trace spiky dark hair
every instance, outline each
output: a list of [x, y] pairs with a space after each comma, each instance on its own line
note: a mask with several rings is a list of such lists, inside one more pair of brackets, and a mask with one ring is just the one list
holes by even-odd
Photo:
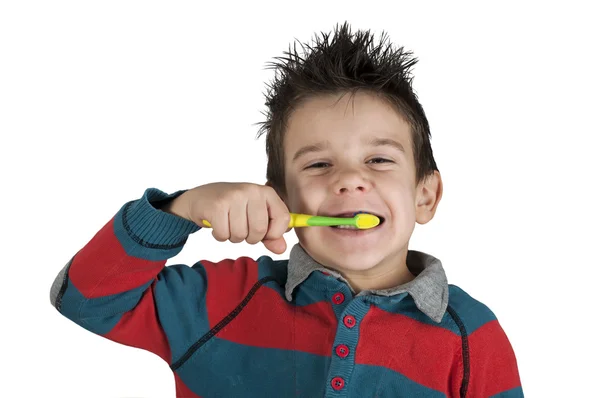
[[[417, 62], [410, 51], [404, 51], [404, 47], [395, 48], [389, 40], [387, 33], [383, 32], [379, 41], [375, 43], [374, 36], [369, 29], [352, 33], [349, 25], [346, 21], [342, 26], [336, 25], [331, 38], [331, 33], [316, 34], [312, 45], [295, 41], [284, 55], [268, 63], [268, 67], [275, 70], [275, 78], [267, 84], [265, 121], [258, 123], [260, 127], [257, 138], [266, 132], [267, 178], [279, 192], [285, 193], [285, 163], [283, 147], [285, 129], [288, 118], [295, 107], [308, 98], [326, 94], [355, 93], [360, 90], [371, 92], [390, 102], [405, 119], [411, 128], [412, 148], [415, 160], [417, 184], [438, 169], [431, 149], [429, 124], [423, 109], [412, 87], [411, 69]], [[297, 43], [302, 48], [301, 54], [297, 48]]]

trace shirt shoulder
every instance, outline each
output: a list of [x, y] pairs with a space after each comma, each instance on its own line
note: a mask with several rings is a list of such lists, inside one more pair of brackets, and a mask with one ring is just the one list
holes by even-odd
[[463, 338], [463, 359], [465, 379], [469, 396], [484, 397], [495, 396], [518, 397], [523, 396], [516, 357], [512, 345], [494, 313], [487, 305], [472, 297], [462, 289], [454, 285], [449, 285], [449, 304], [447, 310], [461, 331]]
[[464, 328], [463, 332], [469, 335], [481, 328], [491, 323], [499, 321], [491, 309], [484, 303], [474, 298], [460, 287], [450, 284], [449, 287], [449, 298], [447, 311], [454, 319], [460, 328]]

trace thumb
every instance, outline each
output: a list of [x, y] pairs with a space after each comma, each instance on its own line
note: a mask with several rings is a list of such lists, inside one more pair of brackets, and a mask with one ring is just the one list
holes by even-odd
[[286, 251], [287, 247], [286, 240], [282, 237], [275, 239], [266, 239], [262, 241], [263, 245], [270, 251], [276, 254], [282, 254]]

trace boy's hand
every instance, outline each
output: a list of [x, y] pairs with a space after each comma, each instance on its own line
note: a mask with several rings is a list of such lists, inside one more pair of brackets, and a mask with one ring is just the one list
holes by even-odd
[[278, 254], [284, 253], [287, 247], [283, 234], [290, 230], [289, 226], [290, 214], [288, 208], [277, 194], [274, 189], [268, 186], [249, 183], [234, 183], [220, 182], [200, 186], [187, 191], [163, 207], [162, 210], [187, 219], [203, 227], [202, 220], [207, 220], [212, 226], [212, 233], [215, 239], [222, 242], [228, 240], [234, 243], [245, 241], [251, 244], [262, 242], [269, 251]]

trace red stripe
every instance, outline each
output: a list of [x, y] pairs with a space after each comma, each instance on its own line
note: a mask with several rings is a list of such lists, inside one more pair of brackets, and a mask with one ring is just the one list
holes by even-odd
[[468, 397], [476, 397], [489, 396], [521, 386], [516, 359], [513, 349], [506, 335], [496, 319], [482, 326], [469, 336], [469, 342], [471, 365], [471, 372], [468, 393]]
[[140, 301], [134, 309], [123, 314], [119, 321], [111, 331], [103, 336], [109, 339], [125, 345], [138, 348], [143, 349], [156, 354], [169, 364], [171, 363], [171, 353], [167, 338], [161, 326], [157, 316], [154, 299], [153, 284], [152, 288], [145, 291]]
[[197, 395], [188, 388], [177, 374], [178, 373], [174, 373], [176, 388], [176, 397], [179, 398], [201, 398], [201, 397]]
[[121, 244], [114, 233], [114, 217], [76, 254], [69, 271], [69, 279], [79, 291], [87, 298], [95, 298], [124, 292], [136, 288], [153, 279], [162, 269], [166, 261], [150, 261], [128, 256]]
[[287, 302], [274, 290], [266, 287], [262, 287], [239, 315], [216, 336], [220, 338], [242, 344], [258, 347], [294, 350], [330, 357], [337, 325], [337, 320], [331, 306], [328, 302], [319, 302], [305, 306], [298, 307]]
[[357, 363], [387, 367], [399, 373], [420, 384], [449, 395], [458, 394], [462, 377], [461, 339], [457, 334], [443, 328], [425, 324], [403, 315], [390, 313], [372, 306], [360, 324], [360, 330], [359, 341], [355, 357]]
[[207, 277], [207, 288], [206, 299], [209, 323], [211, 328], [213, 327], [235, 309], [250, 291], [258, 278], [258, 265], [253, 259], [246, 257], [241, 257], [234, 260], [230, 259], [226, 259], [216, 263], [204, 260], [201, 262], [205, 269]]

